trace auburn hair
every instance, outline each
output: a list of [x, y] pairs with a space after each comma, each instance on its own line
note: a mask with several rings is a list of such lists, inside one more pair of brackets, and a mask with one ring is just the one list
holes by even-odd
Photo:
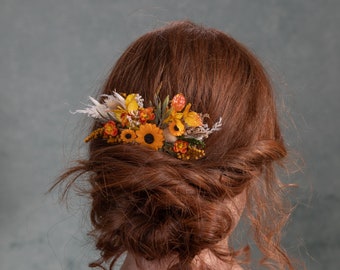
[[[90, 195], [92, 205], [91, 209], [92, 235], [101, 254], [100, 258], [89, 266], [111, 269], [121, 254], [126, 251], [147, 260], [160, 260], [174, 254], [178, 259], [171, 269], [191, 269], [193, 258], [206, 248], [222, 260], [237, 257], [238, 251], [220, 249], [218, 243], [230, 235], [235, 222], [232, 214], [225, 203], [244, 191], [248, 194], [245, 215], [250, 222], [255, 242], [263, 255], [261, 263], [275, 269], [293, 269], [293, 264], [280, 243], [282, 230], [290, 213], [283, 198], [284, 186], [275, 175], [274, 164], [281, 163], [287, 153], [279, 127], [272, 87], [263, 66], [250, 51], [225, 33], [186, 21], [171, 23], [144, 35], [131, 44], [117, 61], [102, 88], [100, 94], [110, 94], [115, 90], [126, 93], [139, 93], [145, 101], [152, 100], [156, 90], [161, 85], [159, 95], [161, 99], [181, 93], [189, 100], [194, 111], [208, 113], [210, 125], [222, 117], [222, 130], [213, 133], [206, 141], [205, 157], [199, 160], [183, 161], [161, 152], [137, 145], [119, 144], [113, 145], [98, 139], [90, 142], [88, 157], [79, 161], [59, 178], [55, 185], [66, 183], [67, 191], [81, 175], [90, 186], [84, 191]], [[93, 129], [99, 127], [94, 124]]]

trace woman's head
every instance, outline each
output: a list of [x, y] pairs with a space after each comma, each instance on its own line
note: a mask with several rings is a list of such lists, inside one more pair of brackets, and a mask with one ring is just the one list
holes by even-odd
[[[202, 27], [189, 22], [175, 22], [144, 35], [131, 44], [118, 60], [99, 94], [111, 94], [114, 90], [126, 93], [138, 93], [147, 101], [151, 100], [161, 84], [159, 95], [161, 99], [181, 92], [192, 105], [193, 110], [210, 114], [208, 121], [210, 125], [222, 117], [222, 129], [214, 133], [206, 140], [205, 157], [199, 160], [185, 161], [177, 159], [163, 152], [156, 151], [139, 145], [111, 144], [101, 140], [90, 141], [89, 157], [63, 175], [62, 179], [76, 172], [88, 173], [89, 191], [92, 201], [91, 217], [96, 245], [101, 252], [101, 259], [92, 266], [114, 261], [126, 250], [138, 257], [150, 260], [161, 260], [170, 256], [176, 256], [175, 265], [180, 269], [189, 266], [194, 258], [204, 250], [209, 250], [221, 259], [234, 257], [236, 252], [221, 249], [219, 243], [229, 235], [237, 220], [230, 204], [237, 195], [248, 192], [248, 206], [247, 215], [254, 229], [255, 238], [265, 258], [277, 262], [278, 267], [290, 266], [289, 260], [280, 247], [278, 236], [286, 218], [274, 211], [282, 209], [277, 180], [272, 165], [287, 156], [279, 128], [271, 85], [261, 64], [244, 46], [222, 32]], [[265, 216], [271, 219], [272, 223], [266, 221]]]
[[225, 34], [214, 29], [209, 29], [187, 22], [176, 22], [144, 35], [133, 43], [129, 47], [118, 60], [102, 90], [103, 94], [111, 94], [113, 90], [129, 93], [137, 92], [143, 96], [145, 100], [152, 100], [155, 92], [159, 85], [162, 84], [160, 96], [162, 100], [167, 94], [171, 97], [180, 92], [184, 94], [192, 104], [195, 111], [209, 113], [211, 123], [222, 117], [223, 123], [222, 131], [213, 135], [208, 141], [207, 153], [207, 159], [216, 162], [223, 162], [225, 154], [230, 150], [251, 145], [260, 140], [273, 140], [280, 141], [281, 137], [277, 124], [276, 114], [271, 86], [261, 64], [250, 52], [239, 43]]

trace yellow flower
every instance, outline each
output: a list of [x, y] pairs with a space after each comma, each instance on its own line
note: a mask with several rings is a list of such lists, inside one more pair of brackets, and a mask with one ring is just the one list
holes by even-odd
[[163, 147], [163, 144], [164, 138], [162, 130], [159, 128], [154, 124], [144, 124], [146, 125], [141, 125], [139, 130], [136, 131], [137, 138], [134, 140], [138, 143], [142, 145], [146, 146], [155, 150], [157, 150]]
[[182, 122], [181, 120], [175, 119], [170, 123], [169, 128], [169, 130], [171, 134], [175, 136], [179, 136], [183, 135], [185, 131], [185, 127]]
[[190, 111], [191, 105], [192, 104], [188, 103], [185, 108], [183, 112], [182, 118], [183, 118], [185, 123], [190, 127], [195, 127], [202, 126], [202, 120], [198, 113], [194, 112], [195, 111]]
[[167, 123], [176, 121], [176, 125], [177, 124], [179, 120], [183, 119], [186, 125], [190, 127], [196, 127], [201, 126], [203, 125], [202, 120], [199, 114], [193, 111], [190, 111], [191, 105], [189, 102], [185, 107], [184, 111], [181, 113], [177, 112], [173, 109], [171, 112], [170, 116], [166, 119], [165, 119], [164, 123]]
[[134, 111], [138, 110], [138, 103], [136, 99], [136, 94], [129, 94], [126, 98], [125, 102], [126, 108], [126, 109], [130, 114], [133, 110]]
[[135, 141], [136, 137], [136, 135], [134, 131], [130, 129], [124, 129], [121, 133], [120, 137], [123, 142], [126, 143], [131, 143]]

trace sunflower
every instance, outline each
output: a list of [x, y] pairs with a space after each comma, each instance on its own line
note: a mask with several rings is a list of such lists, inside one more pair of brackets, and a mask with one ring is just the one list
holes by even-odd
[[121, 132], [120, 136], [121, 140], [125, 143], [131, 143], [135, 141], [136, 137], [136, 135], [134, 131], [130, 129], [125, 129]]
[[170, 133], [174, 136], [179, 136], [183, 135], [185, 131], [185, 127], [182, 122], [181, 120], [175, 119], [170, 123], [169, 128]]
[[141, 125], [139, 130], [136, 131], [137, 138], [134, 140], [138, 143], [142, 145], [146, 146], [155, 150], [157, 150], [163, 147], [163, 144], [164, 138], [162, 130], [159, 128], [154, 124], [144, 124], [146, 125]]

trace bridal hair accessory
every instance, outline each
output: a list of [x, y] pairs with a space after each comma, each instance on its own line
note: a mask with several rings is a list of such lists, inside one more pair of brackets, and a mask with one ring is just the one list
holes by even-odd
[[149, 107], [144, 107], [144, 99], [138, 94], [133, 93], [128, 95], [120, 94], [115, 91], [110, 95], [102, 95], [103, 101], [102, 103], [91, 97], [89, 98], [93, 104], [82, 110], [76, 110], [75, 113], [84, 113], [101, 123], [101, 127], [92, 131], [83, 141], [88, 142], [95, 139], [102, 139], [111, 144], [136, 144], [143, 145], [152, 149], [165, 152], [181, 160], [188, 160], [199, 159], [205, 156], [205, 145], [204, 140], [212, 133], [221, 129], [222, 123], [221, 117], [210, 129], [204, 121], [209, 115], [195, 112], [190, 110], [191, 104], [186, 102], [185, 96], [179, 93], [170, 100], [168, 95], [162, 102], [158, 96], [159, 88], [155, 95], [153, 103], [151, 101]]

